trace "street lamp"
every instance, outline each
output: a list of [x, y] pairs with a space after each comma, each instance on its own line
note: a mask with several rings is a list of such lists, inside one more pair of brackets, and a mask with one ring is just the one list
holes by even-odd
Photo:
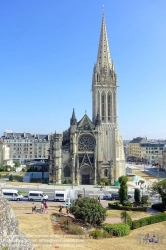
[[110, 173], [111, 177], [110, 175], [111, 179], [110, 177], [111, 181], [111, 184], [114, 184], [112, 183], [113, 181], [113, 160], [112, 159], [109, 161], [108, 162], [110, 165]]
[[85, 197], [85, 188], [83, 188], [84, 194], [84, 199]]

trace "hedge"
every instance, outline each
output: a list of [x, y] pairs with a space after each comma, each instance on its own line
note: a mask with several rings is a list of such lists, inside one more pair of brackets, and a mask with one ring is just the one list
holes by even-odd
[[151, 206], [152, 208], [160, 211], [163, 212], [166, 210], [165, 208], [165, 204], [161, 203], [158, 203], [154, 204]]
[[143, 218], [138, 220], [134, 220], [132, 223], [132, 229], [134, 229], [148, 225], [164, 221], [166, 221], [166, 214], [164, 213], [159, 213], [161, 214], [156, 214], [156, 215]]
[[115, 224], [105, 224], [103, 225], [103, 229], [109, 233], [112, 233], [113, 236], [121, 237], [124, 236], [129, 235], [130, 231], [130, 227], [126, 224], [122, 223], [119, 223]]
[[147, 211], [147, 207], [135, 207], [121, 206], [114, 204], [108, 203], [108, 207], [114, 209], [118, 210], [133, 211], [142, 211], [146, 212]]

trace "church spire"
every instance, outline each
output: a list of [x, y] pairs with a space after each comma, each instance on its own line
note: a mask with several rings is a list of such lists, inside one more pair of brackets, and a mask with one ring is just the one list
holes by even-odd
[[98, 110], [95, 122], [95, 126], [101, 125], [101, 121], [99, 113], [99, 110]]
[[104, 68], [105, 66], [109, 68], [110, 68], [110, 67], [112, 63], [111, 64], [111, 59], [109, 47], [107, 32], [105, 18], [104, 14], [104, 10], [103, 9], [102, 22], [100, 34], [100, 40], [99, 42], [98, 53], [96, 66], [100, 69]]
[[77, 120], [75, 114], [74, 107], [73, 110], [72, 116], [70, 120], [70, 125], [77, 125]]

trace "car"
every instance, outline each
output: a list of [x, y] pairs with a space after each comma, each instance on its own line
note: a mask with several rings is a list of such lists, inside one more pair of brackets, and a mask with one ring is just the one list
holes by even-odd
[[132, 198], [132, 195], [130, 194], [128, 194], [128, 199]]
[[112, 193], [112, 199], [115, 200], [119, 200], [119, 193]]
[[105, 195], [103, 196], [103, 200], [111, 200], [111, 198], [109, 196]]

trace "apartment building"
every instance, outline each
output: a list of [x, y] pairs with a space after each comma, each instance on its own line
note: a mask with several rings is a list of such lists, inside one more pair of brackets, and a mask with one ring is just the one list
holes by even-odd
[[9, 165], [13, 166], [13, 162], [14, 161], [10, 160], [10, 149], [0, 138], [0, 166]]
[[10, 159], [13, 160], [18, 160], [22, 163], [24, 163], [28, 161], [35, 161], [33, 160], [39, 161], [44, 160], [42, 161], [47, 161], [48, 159], [48, 151], [50, 147], [50, 136], [49, 134], [45, 135], [37, 134], [33, 134], [22, 132], [24, 133], [10, 133], [4, 132], [4, 134], [1, 138], [10, 150]]
[[137, 137], [138, 138], [134, 138], [129, 144], [129, 155], [133, 157], [135, 157], [136, 160], [142, 160], [147, 163], [156, 164], [162, 165], [163, 151], [164, 151], [166, 142], [164, 141], [161, 142], [157, 140], [147, 140], [147, 138]]

